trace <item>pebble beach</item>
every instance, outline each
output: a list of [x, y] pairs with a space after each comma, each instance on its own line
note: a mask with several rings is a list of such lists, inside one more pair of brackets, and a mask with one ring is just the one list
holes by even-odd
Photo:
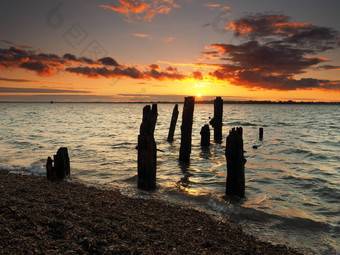
[[48, 181], [42, 176], [13, 174], [6, 171], [0, 171], [0, 254], [300, 254], [299, 252], [283, 245], [276, 245], [260, 241], [253, 237], [244, 233], [237, 224], [219, 221], [205, 213], [194, 209], [181, 207], [155, 200], [138, 199], [125, 197], [116, 190], [104, 190], [78, 183]]

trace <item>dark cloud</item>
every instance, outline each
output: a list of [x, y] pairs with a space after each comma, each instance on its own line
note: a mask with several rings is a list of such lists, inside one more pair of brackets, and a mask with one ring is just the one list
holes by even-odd
[[153, 64], [149, 65], [149, 68], [152, 69], [159, 69], [160, 67], [160, 66], [156, 64]]
[[77, 59], [75, 55], [69, 53], [65, 53], [67, 54], [64, 54], [63, 58], [67, 60], [73, 61], [77, 61]]
[[136, 79], [140, 79], [144, 77], [143, 73], [137, 69], [133, 67], [129, 67], [125, 68], [121, 67], [117, 67], [113, 69], [109, 69], [105, 67], [79, 67], [71, 68], [73, 67], [69, 68], [66, 68], [65, 70], [72, 73], [81, 74], [91, 78], [108, 77], [128, 77]]
[[[227, 64], [219, 64], [215, 71], [210, 72], [209, 75], [220, 80], [225, 80], [239, 86], [244, 86], [250, 88], [259, 88], [283, 90], [306, 89], [318, 88], [319, 89], [340, 89], [339, 81], [323, 80], [309, 78], [299, 79], [294, 78], [295, 75], [305, 73], [309, 70], [316, 69], [316, 65], [329, 61], [325, 58], [312, 56], [330, 49], [334, 49], [338, 47], [337, 42], [339, 36], [338, 32], [331, 28], [321, 27], [308, 23], [293, 23], [290, 17], [283, 15], [269, 15], [258, 14], [254, 15], [250, 15], [234, 21], [228, 24], [228, 29], [233, 31], [235, 36], [241, 39], [241, 44], [229, 44], [217, 43], [210, 46], [211, 51], [203, 52], [208, 59], [218, 59]], [[338, 66], [325, 65], [317, 67], [319, 69], [336, 69]]]
[[324, 62], [325, 59], [314, 57], [303, 57], [309, 51], [302, 49], [285, 46], [279, 46], [275, 47], [267, 45], [260, 45], [258, 41], [250, 41], [239, 45], [225, 44], [214, 44], [211, 46], [219, 50], [220, 54], [228, 56], [227, 60], [232, 61], [235, 65], [240, 67], [240, 69], [251, 69], [256, 68], [259, 72], [266, 73], [289, 74], [295, 74], [304, 73], [308, 67]]
[[104, 65], [111, 66], [119, 66], [119, 65], [113, 58], [109, 57], [105, 57], [98, 60], [98, 61]]
[[57, 94], [38, 94], [36, 95], [0, 95], [0, 101], [5, 102], [48, 102], [48, 104], [51, 100], [55, 102], [108, 102], [119, 101], [119, 97], [106, 96], [94, 95], [90, 95], [86, 94], [86, 95], [64, 94], [59, 95]]
[[324, 80], [309, 78], [295, 79], [290, 77], [279, 75], [264, 75], [258, 72], [252, 71], [245, 71], [238, 73], [240, 74], [234, 77], [234, 83], [243, 86], [250, 88], [260, 88], [280, 90], [285, 90], [308, 89], [313, 89], [313, 88], [329, 90], [340, 90], [340, 81], [336, 81]]
[[91, 59], [85, 57], [81, 57], [80, 56], [79, 61], [89, 64], [94, 64], [95, 62]]
[[166, 68], [167, 71], [176, 72], [178, 71], [176, 67], [172, 67], [170, 66]]
[[160, 66], [156, 64], [152, 64], [148, 66], [146, 71], [136, 67], [119, 65], [117, 61], [110, 57], [105, 57], [96, 61], [83, 57], [77, 58], [74, 54], [67, 53], [60, 57], [55, 54], [51, 54], [41, 53], [37, 54], [33, 51], [14, 47], [10, 47], [9, 49], [0, 49], [0, 68], [20, 68], [36, 72], [39, 76], [49, 76], [54, 74], [58, 71], [65, 71], [71, 73], [80, 74], [91, 78], [106, 77], [118, 77], [116, 78], [125, 77], [136, 79], [154, 79], [158, 80], [171, 79], [178, 80], [183, 79], [187, 76], [178, 72], [177, 68], [173, 67], [168, 67], [164, 70], [161, 70]]
[[155, 69], [151, 69], [150, 71], [145, 72], [146, 76], [157, 80], [163, 80], [167, 79], [174, 80], [181, 80], [185, 78], [186, 78], [186, 76], [177, 72], [177, 69], [172, 67], [168, 67], [165, 71], [159, 71]]
[[10, 45], [14, 45], [15, 44], [11, 41], [3, 39], [1, 39], [0, 42], [5, 43]]
[[10, 47], [9, 50], [10, 52], [16, 55], [18, 55], [27, 56], [28, 54], [25, 50], [17, 47]]
[[35, 88], [22, 88], [4, 87], [0, 87], [0, 93], [32, 93], [39, 94], [54, 93], [58, 94], [67, 93], [90, 93], [89, 91], [77, 90], [58, 89], [53, 89]]
[[118, 66], [112, 69], [104, 67], [71, 67], [64, 69], [67, 71], [72, 73], [81, 74], [86, 76], [90, 78], [108, 77], [117, 77], [115, 78], [126, 77], [136, 79], [148, 79], [163, 80], [167, 79], [172, 80], [181, 80], [187, 77], [185, 75], [177, 72], [177, 68], [170, 68], [171, 70], [170, 72], [168, 67], [165, 71], [153, 69], [144, 71], [140, 70], [135, 67], [130, 67]]
[[198, 71], [194, 71], [193, 73], [192, 71], [192, 75], [194, 79], [198, 80], [202, 80], [203, 78], [203, 74], [202, 73]]
[[19, 65], [22, 68], [34, 71], [36, 71], [38, 75], [43, 76], [49, 76], [53, 74], [54, 73], [52, 69], [49, 65], [45, 64], [40, 61], [26, 61], [28, 62], [24, 62]]
[[58, 61], [62, 63], [64, 62], [58, 55], [54, 54], [49, 54], [41, 53], [37, 55], [37, 59], [49, 61], [50, 60]]
[[15, 82], [36, 82], [36, 80], [20, 79], [16, 79], [6, 78], [0, 77], [0, 81]]
[[321, 65], [323, 66], [318, 66], [317, 69], [332, 70], [340, 70], [340, 66], [328, 65]]

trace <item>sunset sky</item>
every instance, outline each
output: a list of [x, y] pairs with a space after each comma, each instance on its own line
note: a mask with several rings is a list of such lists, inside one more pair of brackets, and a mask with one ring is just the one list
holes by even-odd
[[80, 0], [55, 1], [37, 0], [32, 1], [12, 0], [0, 0], [0, 101], [98, 101], [182, 101], [184, 96], [192, 95], [207, 99], [220, 95], [226, 100], [253, 100], [340, 101], [340, 0], [287, 0], [283, 1], [267, 0]]

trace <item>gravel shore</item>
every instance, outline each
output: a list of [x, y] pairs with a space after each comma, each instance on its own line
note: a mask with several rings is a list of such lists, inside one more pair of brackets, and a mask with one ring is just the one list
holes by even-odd
[[245, 234], [239, 226], [217, 221], [207, 214], [193, 209], [181, 207], [154, 200], [135, 199], [126, 197], [114, 190], [102, 190], [77, 183], [57, 182], [50, 182], [42, 177], [13, 174], [0, 170], [0, 254], [300, 254], [296, 251], [283, 245], [275, 245], [257, 240], [253, 237]]

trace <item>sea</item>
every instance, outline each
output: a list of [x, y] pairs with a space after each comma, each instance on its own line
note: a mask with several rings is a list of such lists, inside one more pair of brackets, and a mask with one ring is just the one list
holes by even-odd
[[[106, 189], [118, 188], [124, 195], [149, 199], [157, 199], [204, 211], [222, 220], [228, 220], [242, 225], [245, 231], [261, 240], [290, 246], [308, 254], [340, 254], [340, 105], [298, 104], [224, 104], [223, 115], [223, 143], [212, 142], [209, 148], [200, 147], [200, 130], [213, 116], [213, 104], [195, 104], [192, 137], [192, 148], [190, 164], [184, 164], [179, 161], [180, 135], [183, 104], [179, 104], [179, 115], [173, 143], [166, 142], [174, 104], [158, 103], [158, 116], [155, 132], [155, 139], [157, 146], [157, 190], [150, 192], [137, 190], [137, 141], [144, 103], [0, 103], [0, 169], [8, 169], [15, 173], [26, 174], [46, 175], [45, 165], [47, 157], [55, 155], [59, 147], [67, 147], [71, 164], [71, 180]], [[243, 127], [245, 158], [246, 197], [238, 202], [225, 200], [225, 195], [227, 171], [225, 153], [226, 137], [232, 127]], [[259, 127], [264, 128], [264, 139], [259, 141]]]

